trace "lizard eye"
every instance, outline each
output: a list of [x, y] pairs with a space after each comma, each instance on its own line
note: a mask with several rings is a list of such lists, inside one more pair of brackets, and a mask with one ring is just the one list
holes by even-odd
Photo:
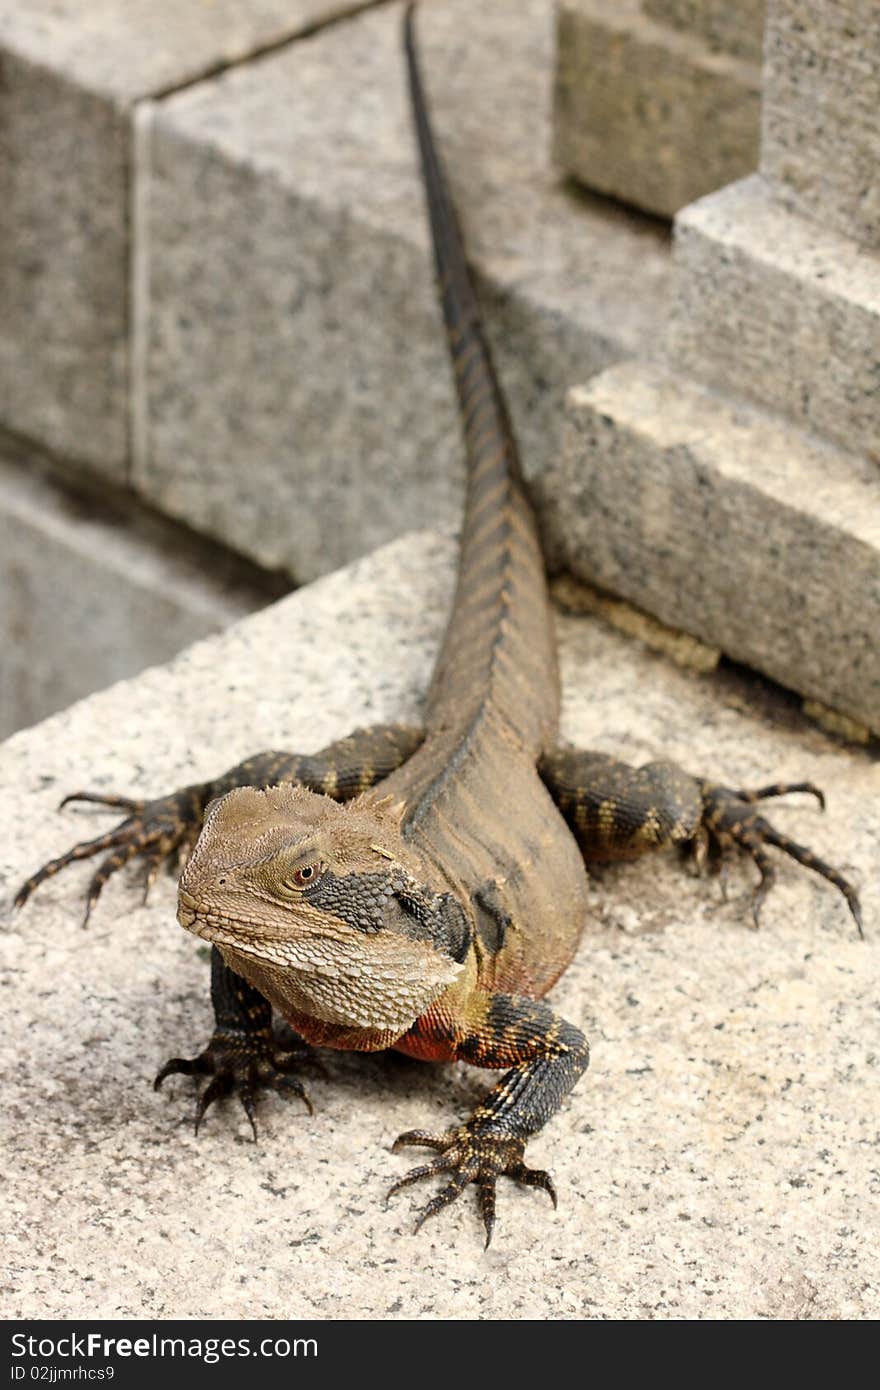
[[293, 884], [298, 887], [305, 887], [317, 880], [325, 868], [322, 864], [313, 864], [311, 865], [306, 865], [292, 872], [290, 877]]

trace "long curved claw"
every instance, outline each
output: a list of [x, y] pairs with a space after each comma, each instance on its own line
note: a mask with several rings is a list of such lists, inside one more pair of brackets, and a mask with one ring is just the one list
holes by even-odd
[[396, 1152], [400, 1149], [407, 1146], [418, 1146], [431, 1148], [442, 1151], [448, 1148], [453, 1141], [450, 1132], [439, 1134], [433, 1132], [421, 1130], [411, 1130], [399, 1135], [392, 1145], [391, 1152]]
[[163, 863], [166, 857], [159, 846], [144, 854], [144, 879], [142, 903], [145, 907], [148, 902], [150, 893]]
[[156, 1076], [153, 1083], [153, 1090], [158, 1091], [167, 1077], [176, 1074], [193, 1075], [205, 1073], [210, 1069], [201, 1055], [193, 1059], [181, 1058], [172, 1058], [165, 1063]]
[[760, 912], [766, 898], [776, 881], [776, 872], [771, 860], [762, 846], [761, 840], [756, 836], [743, 841], [743, 845], [758, 868], [760, 876], [759, 882], [753, 892], [751, 909], [755, 930], [760, 929]]
[[254, 1143], [258, 1142], [254, 1097], [254, 1092], [249, 1085], [243, 1084], [238, 1093], [239, 1099], [251, 1126]]
[[478, 1203], [480, 1215], [482, 1219], [486, 1233], [484, 1249], [488, 1249], [494, 1232], [496, 1217], [496, 1180], [492, 1178], [478, 1179]]
[[310, 1116], [315, 1114], [314, 1107], [308, 1092], [298, 1078], [288, 1074], [284, 1074], [273, 1081], [273, 1088], [281, 1095], [289, 1094], [294, 1095], [303, 1101]]
[[[417, 1233], [428, 1219], [440, 1212], [443, 1208], [453, 1203], [461, 1194], [470, 1181], [478, 1181], [478, 1172], [469, 1168], [465, 1168], [454, 1172], [450, 1180], [444, 1188], [430, 1200], [417, 1217], [413, 1230], [413, 1234]], [[495, 1177], [485, 1180], [492, 1182], [494, 1187]]]
[[86, 802], [105, 806], [109, 808], [122, 809], [132, 814], [137, 814], [143, 811], [147, 803], [143, 800], [138, 800], [119, 795], [99, 793], [86, 791], [81, 791], [67, 794], [58, 805], [60, 810], [75, 802]]
[[552, 1202], [554, 1209], [558, 1209], [558, 1195], [551, 1174], [545, 1170], [530, 1169], [524, 1163], [511, 1170], [509, 1175], [522, 1185], [537, 1187], [547, 1192]]
[[[197, 1105], [194, 1123], [195, 1134], [198, 1135], [199, 1129], [206, 1112], [212, 1103], [218, 1099], [228, 1094], [233, 1085], [232, 1078], [221, 1073], [214, 1075], [205, 1090], [201, 1093]], [[252, 1115], [251, 1118], [255, 1142], [257, 1137], [255, 1123]]]

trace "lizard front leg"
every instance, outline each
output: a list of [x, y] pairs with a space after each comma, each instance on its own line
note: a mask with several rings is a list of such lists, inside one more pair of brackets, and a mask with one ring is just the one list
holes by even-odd
[[292, 1073], [297, 1066], [312, 1056], [312, 1049], [292, 1031], [289, 1044], [282, 1047], [273, 1034], [271, 1005], [260, 992], [230, 969], [216, 946], [212, 948], [211, 971], [211, 995], [216, 1027], [205, 1049], [194, 1058], [171, 1058], [155, 1077], [154, 1089], [158, 1090], [170, 1074], [210, 1076], [211, 1080], [200, 1095], [195, 1118], [196, 1133], [209, 1106], [223, 1095], [236, 1094], [249, 1120], [256, 1140], [255, 1098], [258, 1090], [267, 1087], [301, 1097], [311, 1114], [312, 1104], [301, 1082]]
[[511, 1067], [466, 1123], [439, 1134], [415, 1129], [400, 1135], [393, 1147], [422, 1146], [439, 1151], [436, 1158], [412, 1170], [392, 1186], [388, 1195], [431, 1175], [447, 1176], [448, 1182], [421, 1212], [415, 1228], [455, 1200], [469, 1183], [475, 1183], [488, 1246], [495, 1226], [496, 1179], [503, 1174], [522, 1184], [544, 1188], [556, 1206], [556, 1192], [549, 1173], [527, 1167], [524, 1160], [525, 1143], [552, 1117], [588, 1065], [590, 1051], [585, 1036], [543, 1002], [515, 995], [476, 991], [471, 997], [460, 1029], [428, 1015], [395, 1045], [398, 1049], [422, 1058], [460, 1060], [485, 1068]]
[[197, 840], [208, 804], [228, 792], [242, 786], [266, 787], [284, 782], [295, 783], [343, 802], [355, 797], [396, 769], [417, 749], [423, 739], [422, 730], [402, 725], [382, 725], [358, 730], [312, 755], [272, 751], [258, 753], [212, 780], [191, 785], [151, 802], [93, 792], [77, 792], [65, 797], [60, 806], [81, 800], [128, 811], [127, 817], [108, 832], [77, 844], [39, 869], [21, 886], [13, 903], [20, 909], [39, 885], [71, 863], [107, 852], [91, 879], [86, 896], [85, 924], [107, 880], [133, 858], [140, 857], [146, 869], [145, 897], [161, 865], [175, 854], [186, 854]]
[[649, 850], [677, 845], [685, 846], [705, 840], [717, 855], [733, 845], [750, 856], [761, 875], [753, 896], [752, 913], [757, 927], [762, 904], [776, 877], [768, 847], [774, 847], [832, 883], [844, 897], [862, 936], [861, 910], [857, 892], [839, 871], [777, 829], [755, 809], [760, 801], [794, 792], [811, 793], [824, 808], [824, 794], [810, 782], [778, 783], [755, 789], [735, 790], [689, 774], [673, 763], [655, 762], [636, 768], [599, 753], [559, 750], [542, 758], [538, 770], [572, 829], [588, 862], [634, 859]]

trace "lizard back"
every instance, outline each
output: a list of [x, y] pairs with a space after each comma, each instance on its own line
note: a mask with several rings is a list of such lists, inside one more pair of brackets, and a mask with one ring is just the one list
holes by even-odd
[[474, 931], [473, 964], [482, 989], [510, 990], [535, 997], [544, 994], [572, 957], [586, 913], [586, 879], [580, 851], [536, 770], [539, 755], [555, 745], [558, 724], [559, 680], [554, 627], [537, 524], [522, 475], [512, 427], [485, 335], [447, 180], [433, 141], [415, 47], [411, 9], [406, 16], [405, 44], [441, 302], [459, 402], [467, 465], [465, 504], [456, 592], [427, 697], [424, 742], [407, 761], [374, 789], [376, 798], [389, 797], [400, 805], [402, 835], [430, 868], [437, 889], [449, 891], [464, 908]]

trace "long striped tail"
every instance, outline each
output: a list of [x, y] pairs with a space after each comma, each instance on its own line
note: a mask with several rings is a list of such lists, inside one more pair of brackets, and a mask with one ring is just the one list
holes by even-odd
[[488, 346], [445, 171], [434, 142], [415, 43], [413, 4], [406, 11], [404, 33], [414, 120], [419, 144], [440, 296], [460, 409], [467, 462], [467, 483], [457, 588], [450, 620], [429, 690], [426, 723], [428, 729], [469, 727], [489, 710], [501, 718], [518, 741], [535, 750], [545, 747], [555, 732], [558, 715], [557, 660], [541, 549], [533, 511], [525, 489], [509, 414]]

